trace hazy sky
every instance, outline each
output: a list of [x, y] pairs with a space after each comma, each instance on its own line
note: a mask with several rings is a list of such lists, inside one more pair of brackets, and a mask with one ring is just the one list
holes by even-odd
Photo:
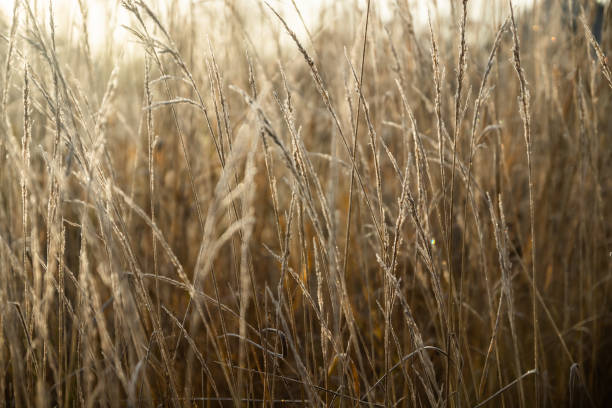
[[[109, 4], [116, 4], [114, 0], [84, 0], [89, 9], [88, 27], [90, 35], [90, 43], [94, 46], [107, 40], [109, 35], [113, 35], [117, 39], [125, 38], [125, 30], [120, 27], [121, 24], [128, 24], [130, 20], [125, 10], [120, 9], [117, 19], [116, 29], [112, 32], [113, 28], [106, 12]], [[80, 13], [78, 7], [78, 0], [52, 0], [56, 11], [56, 25], [69, 24], [72, 20], [80, 21]], [[338, 0], [295, 0], [304, 18], [307, 25], [313, 27], [318, 9], [324, 4], [328, 4]], [[292, 5], [291, 0], [267, 0], [276, 8], [285, 11], [289, 23], [296, 28], [301, 26]], [[413, 13], [417, 24], [426, 22], [428, 0], [409, 0], [413, 8]], [[0, 0], [0, 7], [7, 15], [11, 14], [13, 5], [15, 0]], [[380, 10], [383, 16], [391, 10], [388, 5], [393, 2], [389, 0], [373, 0], [380, 6]], [[489, 4], [491, 0], [471, 0], [470, 7], [476, 10], [480, 9], [482, 5]], [[534, 0], [513, 0], [517, 6], [533, 3]], [[354, 0], [362, 9], [368, 0]], [[152, 0], [151, 3], [165, 4], [170, 0]], [[38, 0], [38, 4], [47, 8], [48, 1], [44, 0]], [[191, 1], [202, 2], [202, 0], [179, 0], [187, 5]], [[439, 1], [440, 8], [444, 9], [445, 0]], [[497, 0], [503, 3], [507, 0]], [[255, 0], [251, 0], [255, 4]]]

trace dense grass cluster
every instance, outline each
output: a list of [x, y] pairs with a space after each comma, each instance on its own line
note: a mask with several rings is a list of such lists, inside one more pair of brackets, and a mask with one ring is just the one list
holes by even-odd
[[131, 406], [310, 406], [511, 407], [604, 406], [612, 400], [612, 123], [611, 6], [604, 11], [602, 36], [591, 33], [595, 1], [541, 1], [519, 11], [506, 1], [486, 2], [487, 10], [478, 14], [469, 0], [431, 2], [429, 21], [417, 21], [412, 1], [369, 2], [337, 1], [323, 9], [316, 24], [306, 25], [297, 4], [243, 0], [189, 2], [134, 0], [108, 2], [109, 25], [120, 10], [130, 15], [126, 42], [111, 36], [100, 46], [89, 33], [87, 0], [78, 0], [79, 17], [70, 23], [50, 1], [18, 0], [12, 14], [0, 19], [0, 405], [22, 407]]

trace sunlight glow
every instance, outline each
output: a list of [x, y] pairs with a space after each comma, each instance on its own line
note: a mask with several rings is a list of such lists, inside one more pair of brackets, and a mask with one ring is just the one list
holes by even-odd
[[[111, 37], [115, 42], [124, 41], [127, 37], [126, 30], [120, 26], [130, 23], [130, 17], [120, 4], [120, 0], [83, 0], [83, 4], [87, 8], [89, 41], [93, 49], [106, 44]], [[311, 28], [317, 25], [321, 7], [334, 5], [338, 0], [270, 0], [269, 3], [286, 17], [287, 21], [292, 27], [296, 27], [296, 32], [300, 37], [305, 34], [299, 17], [293, 6], [293, 1], [298, 7], [307, 26]], [[82, 17], [78, 0], [52, 0], [55, 14], [55, 23], [59, 34], [68, 34], [62, 27], [71, 27], [74, 31], [81, 26]], [[426, 24], [428, 8], [432, 3], [427, 0], [409, 0], [416, 26]], [[383, 20], [389, 19], [393, 11], [394, 0], [377, 0], [372, 2], [372, 6], [377, 8], [379, 14]], [[15, 0], [0, 0], [0, 13], [10, 17]], [[491, 4], [488, 0], [472, 0], [469, 5], [473, 12], [479, 11]], [[192, 0], [172, 0], [178, 2], [179, 8], [188, 7], [191, 2], [200, 6], [207, 6], [207, 2]], [[37, 4], [40, 9], [48, 13], [48, 2], [43, 0], [36, 1], [30, 0], [30, 4]], [[148, 3], [161, 7], [170, 4], [171, 0], [153, 0]], [[347, 0], [363, 10], [367, 4], [367, 0]], [[514, 4], [518, 7], [533, 4], [534, 0], [515, 0]], [[445, 15], [449, 7], [443, 2], [439, 2], [440, 13]], [[252, 0], [253, 7], [255, 8], [258, 0]], [[208, 3], [214, 5], [215, 1]]]

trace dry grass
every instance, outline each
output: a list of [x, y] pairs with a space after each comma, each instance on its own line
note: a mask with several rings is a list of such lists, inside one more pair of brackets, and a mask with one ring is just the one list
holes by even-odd
[[50, 1], [19, 0], [9, 17], [1, 19], [0, 194], [0, 396], [3, 406], [445, 406], [605, 406], [611, 402], [612, 308], [612, 211], [611, 84], [608, 58], [612, 45], [612, 6], [605, 7], [602, 40], [591, 32], [594, 2], [575, 0], [577, 16], [542, 1], [526, 11], [504, 1], [493, 2], [487, 19], [478, 20], [470, 1], [431, 4], [429, 24], [416, 21], [410, 1], [391, 1], [391, 17], [382, 20], [380, 2], [335, 2], [323, 10], [317, 23], [308, 27], [296, 1], [286, 2], [298, 18], [290, 21], [277, 4], [246, 0], [192, 3], [185, 9], [174, 1], [109, 1], [107, 12], [127, 11], [130, 44], [90, 41], [88, 1], [78, 1], [78, 19], [69, 27]]

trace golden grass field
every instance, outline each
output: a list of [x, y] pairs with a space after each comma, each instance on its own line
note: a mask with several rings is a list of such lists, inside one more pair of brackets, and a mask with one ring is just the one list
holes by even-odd
[[[585, 0], [535, 1], [518, 9], [505, 0], [486, 2], [487, 11], [477, 12], [472, 1], [430, 1], [424, 22], [411, 0], [335, 1], [320, 9], [314, 21], [301, 18], [308, 2], [243, 0], [204, 1], [144, 0], [108, 1], [104, 13], [92, 16], [88, 0], [75, 0], [74, 19], [45, 0], [19, 0], [0, 21], [0, 407], [162, 407], [271, 406], [390, 407], [605, 407], [612, 403], [612, 76], [608, 56], [612, 50], [612, 6]], [[95, 39], [90, 31], [92, 18], [123, 33]]]

